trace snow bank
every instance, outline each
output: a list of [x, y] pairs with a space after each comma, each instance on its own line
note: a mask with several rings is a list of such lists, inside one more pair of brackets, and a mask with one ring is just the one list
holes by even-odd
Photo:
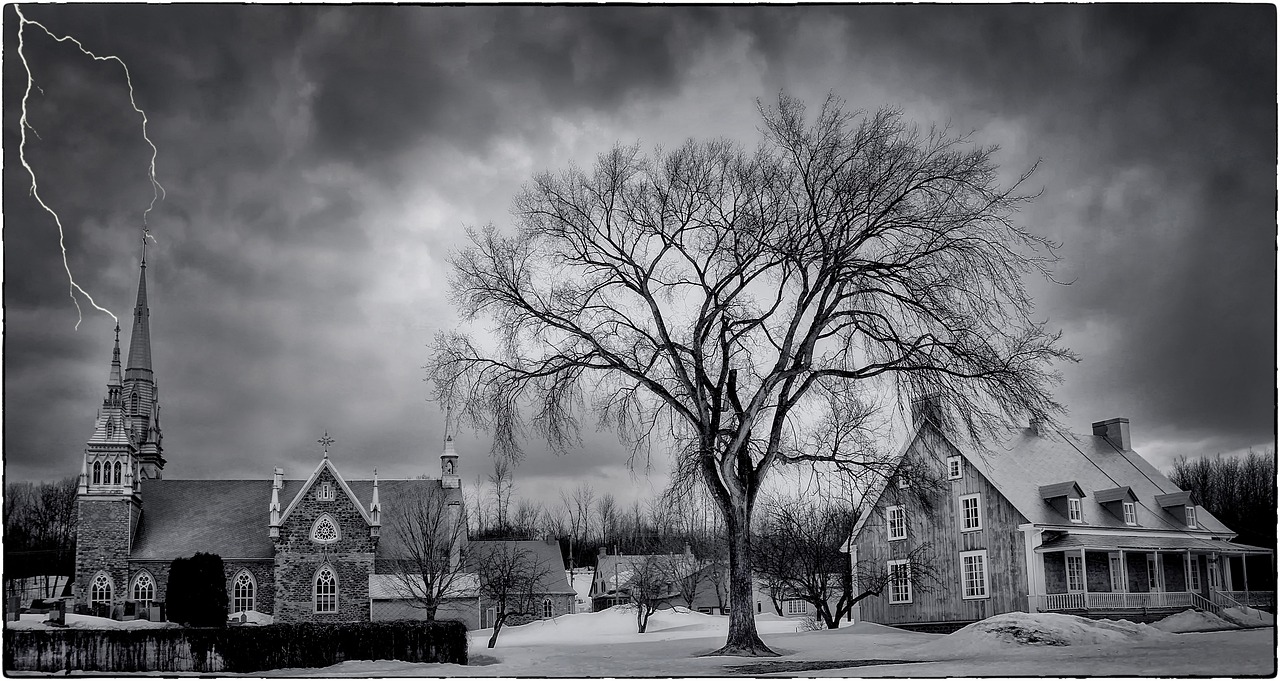
[[1223, 610], [1222, 617], [1228, 621], [1243, 626], [1274, 626], [1275, 622], [1275, 618], [1274, 614], [1252, 608], [1245, 606], [1238, 608], [1227, 608]]
[[[168, 622], [153, 622], [146, 620], [119, 621], [106, 618], [68, 613], [66, 617], [66, 627], [78, 629], [152, 629], [179, 626]], [[55, 626], [47, 622], [48, 614], [22, 614], [20, 621], [6, 621], [5, 628], [23, 630], [64, 628]]]
[[949, 635], [923, 645], [930, 653], [967, 654], [979, 654], [1000, 647], [1015, 647], [1027, 645], [1056, 646], [1085, 645], [1102, 645], [1160, 639], [1170, 635], [1151, 626], [1120, 620], [1093, 620], [1072, 615], [1053, 613], [1030, 613], [1014, 612], [995, 616], [967, 626]]
[[1188, 609], [1165, 618], [1152, 624], [1151, 626], [1162, 631], [1173, 633], [1195, 632], [1233, 629], [1237, 626], [1209, 612]]

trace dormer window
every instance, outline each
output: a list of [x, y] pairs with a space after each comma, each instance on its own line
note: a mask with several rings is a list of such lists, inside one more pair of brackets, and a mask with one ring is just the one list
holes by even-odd
[[1136, 505], [1132, 502], [1123, 502], [1123, 517], [1126, 525], [1135, 526], [1137, 525], [1136, 514]]
[[1080, 498], [1068, 498], [1068, 516], [1071, 523], [1083, 523], [1082, 512], [1082, 506]]
[[952, 480], [961, 479], [963, 470], [960, 456], [951, 456], [947, 458], [948, 479]]
[[334, 500], [334, 492], [332, 483], [327, 481], [322, 483], [317, 487], [316, 498], [321, 501], [330, 501]]
[[1195, 506], [1184, 506], [1187, 526], [1193, 529], [1197, 528], [1196, 515]]

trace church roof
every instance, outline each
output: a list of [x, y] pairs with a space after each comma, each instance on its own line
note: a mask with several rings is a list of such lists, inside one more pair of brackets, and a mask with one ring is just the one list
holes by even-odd
[[[180, 480], [146, 479], [141, 481], [142, 513], [136, 533], [130, 560], [171, 560], [201, 552], [214, 553], [225, 559], [273, 559], [274, 547], [269, 535], [272, 480]], [[398, 509], [393, 500], [417, 488], [455, 495], [461, 502], [461, 489], [441, 490], [439, 480], [428, 479], [409, 480], [378, 480], [382, 503], [381, 523], [383, 528], [375, 558], [384, 558], [394, 547], [396, 532], [390, 531], [396, 521]], [[352, 493], [365, 511], [372, 497], [373, 480], [348, 480]], [[292, 498], [304, 486], [305, 480], [284, 480], [280, 498]]]

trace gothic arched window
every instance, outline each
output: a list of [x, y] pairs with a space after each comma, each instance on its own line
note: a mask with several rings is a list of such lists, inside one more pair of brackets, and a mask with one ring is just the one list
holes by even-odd
[[111, 578], [105, 572], [100, 572], [94, 578], [90, 586], [90, 607], [100, 603], [110, 605], [112, 598], [113, 586]]
[[101, 462], [95, 461], [93, 465], [93, 485], [101, 484]]
[[338, 541], [340, 537], [340, 533], [337, 525], [333, 518], [327, 514], [322, 514], [315, 522], [312, 528], [311, 537], [312, 540], [320, 543], [332, 543]]
[[118, 460], [114, 465], [114, 480], [113, 484], [119, 485], [121, 482], [122, 464]]
[[337, 579], [334, 571], [327, 564], [317, 572], [314, 582], [314, 609], [316, 613], [338, 613]]
[[151, 575], [147, 571], [142, 571], [135, 578], [132, 591], [132, 596], [133, 600], [137, 601], [140, 608], [149, 609], [152, 605], [155, 598], [155, 584]]
[[551, 618], [553, 615], [553, 611], [552, 604], [550, 599], [544, 599], [542, 604], [543, 616], [545, 618]]
[[252, 576], [248, 571], [242, 569], [235, 577], [233, 583], [233, 613], [246, 612], [255, 610], [256, 606], [255, 600], [256, 590], [256, 585]]

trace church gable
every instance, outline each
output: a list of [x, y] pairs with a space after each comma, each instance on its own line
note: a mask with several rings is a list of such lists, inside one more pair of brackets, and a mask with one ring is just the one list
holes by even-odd
[[370, 531], [373, 522], [367, 512], [327, 460], [302, 487], [281, 517], [277, 546], [279, 550], [307, 552], [323, 551], [344, 553], [351, 552], [373, 552], [375, 543]]

